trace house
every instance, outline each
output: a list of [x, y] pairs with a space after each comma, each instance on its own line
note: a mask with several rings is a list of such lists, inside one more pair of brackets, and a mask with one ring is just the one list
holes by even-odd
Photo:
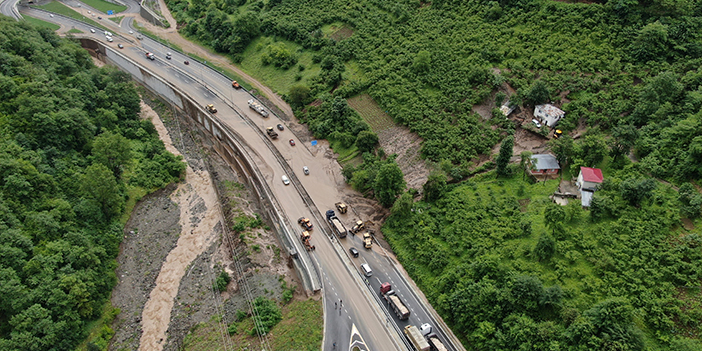
[[582, 167], [576, 181], [576, 186], [581, 190], [589, 190], [593, 191], [596, 190], [597, 186], [603, 182], [603, 175], [600, 169], [586, 167]]
[[550, 104], [542, 104], [535, 107], [534, 113], [534, 117], [540, 120], [542, 124], [552, 127], [556, 125], [559, 120], [565, 116], [565, 112], [558, 108]]
[[559, 164], [557, 160], [554, 155], [548, 154], [536, 154], [531, 156], [530, 161], [530, 166], [529, 170], [531, 175], [535, 176], [542, 175], [552, 175], [557, 174], [560, 168]]
[[515, 105], [511, 104], [509, 100], [505, 102], [504, 102], [500, 108], [500, 111], [505, 115], [503, 116], [507, 117], [516, 109], [517, 105]]

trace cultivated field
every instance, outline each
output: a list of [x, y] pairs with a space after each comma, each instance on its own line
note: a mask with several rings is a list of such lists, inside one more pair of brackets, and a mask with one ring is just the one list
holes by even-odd
[[349, 99], [347, 101], [350, 106], [361, 115], [361, 116], [370, 126], [373, 131], [377, 133], [395, 126], [395, 124], [391, 117], [387, 115], [375, 101], [367, 94], [362, 94]]

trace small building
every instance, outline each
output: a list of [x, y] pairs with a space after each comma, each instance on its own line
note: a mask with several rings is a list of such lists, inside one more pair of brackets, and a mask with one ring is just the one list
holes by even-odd
[[505, 117], [509, 117], [510, 114], [516, 109], [517, 105], [512, 105], [509, 100], [505, 102], [504, 102], [500, 108], [500, 110], [504, 115]]
[[586, 167], [582, 167], [576, 181], [576, 186], [581, 190], [585, 190], [596, 191], [597, 186], [603, 182], [603, 175], [600, 169]]
[[590, 207], [590, 206], [594, 192], [590, 190], [586, 190], [584, 189], [580, 191], [581, 197], [581, 203], [582, 207]]
[[551, 127], [555, 126], [560, 119], [564, 117], [565, 112], [558, 108], [550, 104], [544, 104], [535, 106], [534, 115], [535, 118], [541, 121], [541, 123]]
[[548, 154], [536, 154], [531, 156], [530, 162], [531, 164], [529, 170], [531, 175], [536, 176], [541, 175], [543, 176], [548, 175], [553, 175], [557, 174], [560, 168], [559, 164], [557, 160], [554, 155]]

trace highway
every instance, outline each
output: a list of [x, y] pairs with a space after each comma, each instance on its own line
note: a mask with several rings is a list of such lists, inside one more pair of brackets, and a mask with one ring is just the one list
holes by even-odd
[[[339, 350], [349, 350], [351, 346], [359, 346], [361, 350], [411, 350], [401, 332], [403, 326], [429, 323], [449, 350], [463, 350], [452, 343], [441, 324], [434, 319], [427, 303], [413, 292], [415, 290], [395, 266], [394, 259], [375, 244], [371, 250], [364, 249], [359, 236], [350, 235], [343, 239], [325, 235], [331, 232], [323, 220], [324, 211], [334, 208], [334, 203], [340, 200], [342, 195], [337, 189], [345, 184], [338, 165], [330, 160], [319, 146], [304, 143], [287, 128], [271, 143], [265, 135], [265, 128], [286, 123], [273, 114], [265, 119], [248, 107], [247, 101], [253, 97], [243, 89], [237, 91], [231, 87], [231, 81], [219, 73], [196, 61], [147, 37], [137, 41], [131, 17], [125, 18], [120, 28], [111, 21], [103, 20], [103, 25], [113, 28], [115, 42], [107, 43], [101, 30], [95, 28], [96, 33], [90, 33], [90, 26], [59, 15], [52, 17], [46, 12], [22, 7], [22, 14], [81, 30], [86, 34], [79, 35], [103, 42], [114, 51], [138, 63], [157, 76], [174, 84], [203, 106], [212, 102], [219, 110], [216, 115], [221, 122], [246, 139], [246, 143], [253, 151], [252, 156], [284, 212], [292, 229], [301, 231], [296, 219], [303, 216], [313, 219], [312, 242], [317, 248], [309, 254], [319, 269], [323, 286], [325, 327], [323, 350], [331, 350], [334, 342]], [[382, 301], [378, 292], [382, 282], [389, 282], [412, 313], [407, 321], [400, 321]], [[348, 214], [337, 214], [349, 229], [356, 218], [350, 210]], [[359, 269], [361, 263], [368, 263], [373, 271], [373, 276], [365, 279]], [[280, 179], [284, 175], [297, 180], [304, 189], [296, 189], [295, 184], [286, 186]], [[313, 213], [305, 201], [307, 194], [319, 212]], [[357, 259], [347, 253], [350, 247], [358, 248], [360, 254]], [[155, 53], [156, 60], [148, 60], [145, 55], [146, 51]], [[302, 166], [310, 167], [310, 175], [303, 175]], [[7, 3], [15, 0], [5, 0], [0, 7], [4, 14]], [[172, 59], [166, 59], [166, 52], [172, 52]], [[296, 142], [295, 147], [289, 144], [290, 138]], [[116, 48], [121, 42], [125, 49]], [[76, 6], [77, 1], [71, 0], [71, 5]]]

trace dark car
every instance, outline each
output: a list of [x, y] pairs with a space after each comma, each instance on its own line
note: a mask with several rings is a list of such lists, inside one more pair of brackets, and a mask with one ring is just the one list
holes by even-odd
[[353, 257], [358, 257], [359, 255], [359, 251], [353, 247], [352, 246], [349, 250], [349, 251]]
[[284, 126], [281, 124], [277, 124], [277, 126], [278, 130], [282, 131], [284, 130]]
[[290, 139], [289, 142], [291, 146], [295, 146], [295, 141], [292, 139]]
[[184, 61], [185, 66], [186, 65], [189, 65], [189, 61], [185, 60], [187, 61]]
[[96, 17], [100, 20], [103, 18], [100, 16]]
[[122, 49], [125, 47], [121, 44], [118, 44], [118, 48]]

